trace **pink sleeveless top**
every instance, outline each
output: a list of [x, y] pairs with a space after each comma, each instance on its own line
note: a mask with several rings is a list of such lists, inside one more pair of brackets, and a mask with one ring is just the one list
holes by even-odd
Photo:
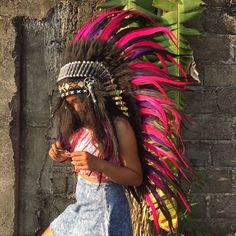
[[[98, 145], [93, 139], [93, 131], [89, 129], [82, 127], [80, 130], [73, 134], [70, 140], [70, 144], [76, 142], [73, 146], [75, 147], [70, 151], [85, 151], [91, 154], [95, 157], [100, 158], [99, 155]], [[100, 172], [87, 170], [81, 170], [76, 167], [75, 168], [75, 172], [77, 172], [84, 175], [87, 175], [92, 178], [99, 180], [100, 176]], [[120, 162], [119, 158], [114, 156], [108, 161], [115, 165], [120, 166]], [[109, 180], [108, 176], [102, 174], [101, 181], [104, 182], [108, 182]]]

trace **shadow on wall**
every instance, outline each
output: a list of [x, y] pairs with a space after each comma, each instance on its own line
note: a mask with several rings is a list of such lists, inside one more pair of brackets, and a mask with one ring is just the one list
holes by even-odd
[[12, 100], [11, 104], [13, 120], [11, 124], [11, 129], [10, 133], [13, 145], [16, 170], [16, 178], [18, 182], [16, 185], [16, 220], [15, 235], [40, 235], [48, 225], [67, 205], [73, 201], [71, 197], [74, 185], [74, 180], [71, 167], [64, 167], [58, 164], [53, 163], [48, 156], [49, 145], [56, 137], [53, 127], [50, 128], [50, 119], [57, 95], [55, 91], [55, 82], [60, 64], [61, 53], [68, 38], [75, 33], [78, 24], [90, 15], [94, 1], [87, 1], [84, 6], [83, 17], [81, 17], [78, 3], [60, 3], [53, 9], [51, 9], [46, 18], [40, 21], [24, 17], [17, 17], [12, 20], [16, 31], [16, 41], [14, 53], [16, 73], [15, 78], [18, 92]]

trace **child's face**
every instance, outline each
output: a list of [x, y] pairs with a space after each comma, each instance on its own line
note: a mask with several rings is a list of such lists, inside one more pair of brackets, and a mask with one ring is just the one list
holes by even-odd
[[81, 110], [81, 102], [77, 95], [71, 95], [69, 96], [68, 96], [65, 98], [68, 104], [72, 107], [73, 107], [76, 112], [80, 112]]
[[79, 120], [83, 126], [87, 127], [91, 127], [92, 122], [91, 121], [90, 113], [88, 111], [88, 99], [86, 100], [87, 95], [83, 96], [85, 97], [78, 95], [70, 95], [64, 98], [69, 105], [75, 112], [73, 112], [73, 114], [75, 117], [75, 118], [79, 119]]

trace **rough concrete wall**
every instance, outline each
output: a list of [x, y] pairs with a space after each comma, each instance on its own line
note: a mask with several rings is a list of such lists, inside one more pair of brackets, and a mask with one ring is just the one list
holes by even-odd
[[13, 27], [8, 26], [12, 24], [9, 18], [1, 17], [0, 20], [0, 24], [1, 34], [5, 36], [0, 38], [0, 81], [1, 96], [0, 105], [0, 141], [1, 145], [0, 160], [1, 171], [0, 172], [0, 235], [4, 235], [6, 231], [8, 233], [5, 235], [12, 235], [14, 227], [14, 193], [15, 173], [13, 155], [13, 151], [11, 141], [9, 134], [10, 127], [10, 123], [12, 119], [11, 112], [9, 108], [9, 104], [16, 91], [16, 87], [14, 79], [14, 62], [12, 57], [11, 52], [14, 47], [15, 33]]
[[2, 99], [1, 103], [1, 164], [0, 181], [1, 185], [0, 204], [0, 235], [40, 235], [50, 222], [54, 218], [60, 213], [71, 200], [71, 193], [73, 189], [72, 168], [54, 164], [47, 156], [48, 147], [54, 136], [53, 132], [49, 132], [50, 124], [50, 112], [55, 103], [54, 85], [60, 62], [61, 52], [65, 44], [75, 33], [79, 26], [91, 13], [94, 8], [94, 1], [89, 1], [40, 1], [40, 3], [32, 1], [1, 1], [0, 12], [0, 24], [2, 36], [0, 38], [1, 74], [0, 78]]
[[[52, 163], [47, 156], [48, 147], [54, 136], [53, 132], [48, 132], [50, 124], [49, 117], [55, 100], [54, 85], [60, 62], [61, 52], [67, 39], [67, 35], [72, 36], [75, 30], [91, 13], [95, 1], [62, 1], [50, 0], [44, 1], [16, 0], [12, 1], [2, 0], [0, 6], [0, 85], [1, 92], [0, 111], [0, 137], [1, 142], [0, 163], [0, 235], [18, 235], [22, 236], [39, 235], [52, 219], [57, 216], [72, 200], [71, 196], [73, 189], [73, 178], [71, 174], [71, 168]], [[192, 225], [197, 229], [210, 235], [233, 235], [236, 227], [236, 190], [235, 129], [236, 125], [235, 110], [236, 106], [235, 51], [236, 40], [235, 7], [236, 2], [232, 0], [208, 0], [208, 9], [204, 14], [203, 20], [196, 23], [205, 31], [203, 38], [192, 39], [196, 58], [202, 82], [200, 86], [195, 86], [193, 91], [187, 92], [187, 110], [194, 124], [184, 134], [188, 150], [187, 156], [195, 161], [199, 172], [203, 173], [207, 182], [201, 190], [196, 185], [193, 190], [194, 199], [200, 204], [194, 209], [193, 215], [194, 219]]]
[[202, 29], [204, 33], [202, 38], [191, 39], [195, 54], [197, 65], [202, 83], [187, 93], [187, 110], [193, 123], [189, 130], [184, 132], [187, 146], [187, 156], [194, 161], [197, 167], [196, 169], [199, 174], [198, 180], [194, 183], [193, 194], [195, 201], [199, 203], [193, 210], [193, 226], [200, 231], [216, 236], [236, 235], [236, 135], [235, 131], [236, 119], [236, 2], [228, 0], [207, 0], [207, 9], [204, 13], [201, 21], [195, 23]]

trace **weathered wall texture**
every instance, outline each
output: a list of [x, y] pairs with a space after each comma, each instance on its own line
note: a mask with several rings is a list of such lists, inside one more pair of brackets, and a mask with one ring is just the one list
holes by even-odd
[[[191, 39], [200, 76], [202, 82], [200, 86], [195, 86], [193, 91], [187, 92], [187, 110], [193, 123], [189, 130], [184, 132], [187, 148], [187, 156], [195, 162], [200, 175], [198, 183], [195, 184], [193, 191], [195, 201], [199, 203], [197, 207], [193, 210], [194, 214], [193, 224], [195, 228], [202, 232], [208, 232], [211, 236], [236, 235], [236, 128], [236, 27], [236, 1], [224, 0], [207, 0], [208, 7], [201, 20], [198, 24], [204, 32], [203, 37], [199, 38]], [[200, 185], [203, 180], [205, 185]]]
[[[94, 9], [95, 0], [83, 1], [66, 0], [62, 1], [50, 0], [44, 1], [16, 0], [12, 1], [0, 0], [0, 88], [1, 92], [0, 107], [0, 168], [0, 236], [17, 235], [24, 236], [39, 235], [48, 224], [55, 217], [72, 201], [73, 181], [71, 168], [54, 164], [47, 156], [48, 147], [54, 137], [53, 130], [49, 132], [50, 124], [49, 120], [51, 109], [55, 103], [54, 84], [60, 63], [61, 52], [67, 39], [72, 37], [78, 27]], [[197, 169], [206, 183], [202, 189], [194, 185], [193, 194], [194, 198], [199, 204], [193, 211], [193, 227], [212, 236], [224, 236], [233, 235], [236, 231], [236, 111], [236, 15], [236, 2], [232, 0], [208, 0], [208, 9], [204, 14], [201, 20], [196, 23], [204, 32], [204, 37], [192, 39], [196, 59], [202, 83], [187, 92], [187, 111], [193, 123], [189, 130], [184, 131], [187, 148], [187, 156], [196, 162]]]
[[60, 63], [61, 52], [66, 41], [74, 35], [79, 26], [91, 13], [94, 8], [94, 1], [39, 1], [1, 1], [0, 10], [0, 24], [2, 36], [0, 38], [1, 74], [0, 79], [2, 96], [1, 101], [1, 156], [0, 160], [1, 164], [0, 181], [1, 185], [0, 204], [0, 236], [19, 235], [23, 236], [40, 235], [53, 218], [61, 212], [70, 201], [73, 184], [72, 172], [70, 167], [62, 167], [51, 162], [47, 155], [49, 145], [54, 137], [53, 132], [49, 132], [50, 122], [50, 111], [55, 103], [54, 86]]

